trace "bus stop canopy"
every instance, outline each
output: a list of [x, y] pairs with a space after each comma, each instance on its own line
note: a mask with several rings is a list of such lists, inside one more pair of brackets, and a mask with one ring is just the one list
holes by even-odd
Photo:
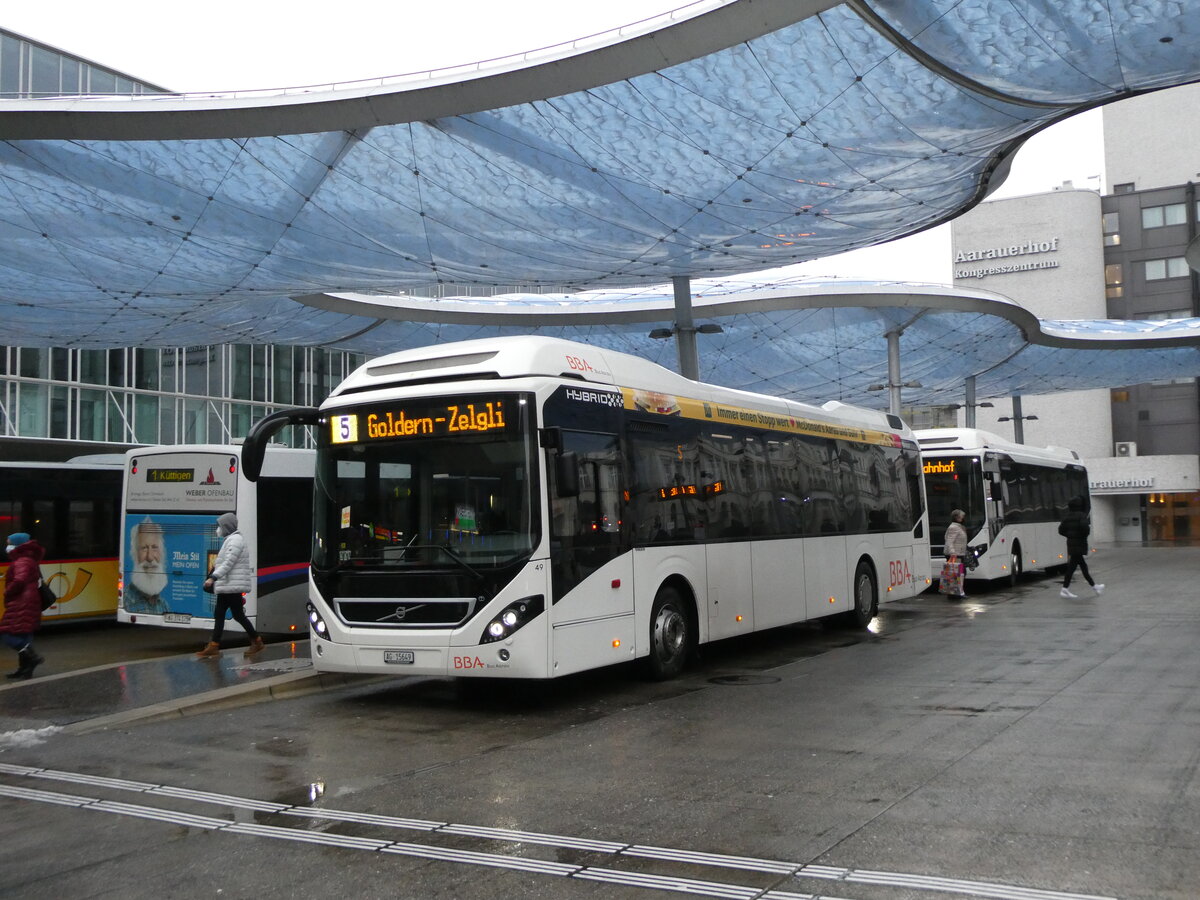
[[[1081, 109], [1200, 78], [1200, 21], [1166, 0], [752, 0], [701, 0], [669, 15], [591, 39], [476, 66], [356, 84], [265, 93], [0, 100], [0, 300], [10, 345], [71, 347], [168, 346], [239, 341], [393, 350], [431, 337], [429, 321], [400, 323], [363, 304], [315, 313], [320, 295], [413, 293], [450, 285], [563, 289], [558, 304], [597, 304], [609, 290], [666, 284], [674, 276], [721, 281], [886, 241], [942, 223], [974, 205], [1002, 179], [1008, 159], [1030, 134]], [[701, 347], [712, 381], [763, 388], [788, 367], [809, 369], [797, 390], [852, 381], [825, 355], [805, 356], [800, 315], [775, 310], [744, 336], [771, 334], [778, 362], [756, 369], [736, 353], [735, 330]], [[487, 318], [492, 305], [478, 303], [471, 324], [442, 323], [437, 338], [466, 329], [519, 327]], [[1062, 357], [1024, 372], [1070, 368], [1061, 350], [1035, 343], [1014, 358]], [[840, 308], [802, 314], [847, 324], [855, 314]], [[907, 371], [935, 366], [915, 359], [905, 347]], [[876, 328], [879, 311], [858, 314]], [[994, 327], [1020, 331], [1001, 316]]]

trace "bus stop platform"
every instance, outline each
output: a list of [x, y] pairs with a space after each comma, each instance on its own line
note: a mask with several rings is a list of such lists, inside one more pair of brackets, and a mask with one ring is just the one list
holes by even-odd
[[220, 657], [200, 659], [192, 652], [153, 658], [111, 662], [72, 671], [54, 672], [56, 639], [52, 633], [35, 642], [49, 663], [30, 680], [0, 682], [0, 738], [19, 742], [22, 731], [35, 735], [45, 729], [70, 733], [82, 733], [139, 722], [176, 717], [316, 691], [365, 681], [364, 677], [315, 672], [310, 659], [307, 640], [269, 644], [255, 656], [244, 657], [242, 644], [224, 649]]

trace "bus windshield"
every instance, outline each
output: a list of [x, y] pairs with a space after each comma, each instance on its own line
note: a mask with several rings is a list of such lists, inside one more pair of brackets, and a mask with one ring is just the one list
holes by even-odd
[[965, 513], [964, 526], [972, 540], [983, 527], [985, 522], [985, 513], [982, 468], [978, 457], [959, 456], [935, 457], [926, 455], [923, 459], [923, 464], [932, 543], [940, 548], [945, 528], [949, 525], [951, 510], [960, 509]]
[[346, 568], [392, 569], [437, 567], [470, 571], [506, 564], [532, 553], [538, 539], [530, 398], [512, 394], [383, 402], [329, 413], [330, 429], [320, 439], [314, 491], [315, 533], [313, 566], [323, 572]]

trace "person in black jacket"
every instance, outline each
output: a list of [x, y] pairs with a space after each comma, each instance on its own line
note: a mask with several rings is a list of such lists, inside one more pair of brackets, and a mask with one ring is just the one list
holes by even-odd
[[1095, 583], [1089, 572], [1086, 559], [1090, 526], [1083, 499], [1076, 496], [1068, 502], [1068, 511], [1059, 526], [1059, 534], [1067, 538], [1068, 561], [1060, 594], [1064, 598], [1074, 598], [1078, 597], [1068, 589], [1077, 566], [1085, 579], [1098, 595], [1104, 591], [1105, 585]]

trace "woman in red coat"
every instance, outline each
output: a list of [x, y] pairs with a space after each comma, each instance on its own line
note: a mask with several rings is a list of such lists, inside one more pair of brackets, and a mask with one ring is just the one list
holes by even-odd
[[8, 535], [6, 550], [11, 563], [4, 577], [4, 610], [0, 620], [0, 640], [18, 652], [18, 669], [6, 676], [11, 679], [29, 679], [36, 667], [45, 660], [35, 652], [32, 643], [33, 633], [40, 627], [42, 611], [38, 587], [41, 579], [40, 563], [44, 555], [44, 548], [25, 532]]

